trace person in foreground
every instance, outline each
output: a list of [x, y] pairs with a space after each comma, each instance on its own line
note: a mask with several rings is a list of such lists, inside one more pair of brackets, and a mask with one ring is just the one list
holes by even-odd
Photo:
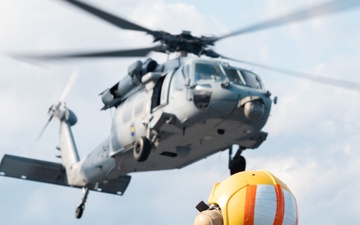
[[195, 207], [200, 211], [195, 220], [193, 225], [284, 225], [298, 225], [298, 215], [296, 199], [286, 184], [269, 172], [261, 169], [256, 171], [247, 171], [234, 174], [220, 183], [215, 184], [211, 193], [208, 198], [208, 204], [201, 202]]

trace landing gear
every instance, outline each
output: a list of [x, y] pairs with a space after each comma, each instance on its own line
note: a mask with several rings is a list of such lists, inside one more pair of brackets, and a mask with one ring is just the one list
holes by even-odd
[[80, 219], [82, 216], [83, 212], [85, 208], [85, 204], [80, 204], [77, 208], [75, 213], [75, 217], [78, 219]]
[[82, 202], [80, 204], [77, 208], [75, 212], [75, 216], [78, 220], [79, 219], [81, 218], [85, 208], [85, 205], [89, 191], [89, 188], [87, 187], [83, 187], [84, 197], [82, 198]]
[[134, 159], [139, 162], [141, 162], [145, 161], [148, 157], [151, 151], [151, 144], [148, 138], [144, 137], [141, 137], [135, 142], [133, 150]]
[[241, 155], [242, 151], [246, 149], [247, 148], [239, 147], [239, 148], [236, 153], [234, 157], [232, 157], [232, 145], [229, 149], [229, 164], [230, 174], [232, 175], [239, 172], [245, 171], [246, 167], [246, 159]]

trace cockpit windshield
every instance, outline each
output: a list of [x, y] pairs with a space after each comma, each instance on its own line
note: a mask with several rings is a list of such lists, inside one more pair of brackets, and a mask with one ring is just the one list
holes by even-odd
[[197, 63], [196, 63], [195, 66], [195, 82], [199, 81], [200, 80], [209, 80], [211, 79], [217, 81], [221, 81], [225, 80], [225, 77], [221, 71], [221, 70], [218, 64]]
[[241, 85], [246, 86], [257, 89], [265, 89], [259, 77], [254, 73], [250, 71], [230, 66], [228, 64], [224, 64], [216, 62], [212, 63], [204, 62], [200, 62], [198, 61], [194, 63], [194, 81], [195, 83], [204, 81], [208, 80], [219, 81], [221, 82], [227, 80], [231, 83], [237, 85]]
[[263, 89], [263, 86], [260, 79], [257, 75], [252, 72], [245, 70], [233, 67], [227, 66], [222, 66], [227, 77], [231, 83], [239, 85], [243, 85], [251, 87], [257, 89]]

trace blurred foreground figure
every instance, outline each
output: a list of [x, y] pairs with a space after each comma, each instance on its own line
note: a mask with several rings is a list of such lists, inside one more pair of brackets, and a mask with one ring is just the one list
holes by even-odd
[[298, 219], [297, 206], [295, 198], [285, 183], [284, 183], [268, 171], [247, 171], [237, 173], [231, 176], [220, 183], [216, 183], [211, 193], [208, 198], [208, 205], [201, 201], [196, 207], [200, 212], [194, 221], [194, 225], [298, 225]]

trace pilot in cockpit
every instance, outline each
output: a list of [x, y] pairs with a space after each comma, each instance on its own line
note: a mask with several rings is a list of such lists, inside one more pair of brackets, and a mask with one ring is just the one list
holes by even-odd
[[213, 79], [218, 80], [219, 76], [220, 78], [220, 72], [218, 67], [217, 69], [214, 65], [202, 63], [197, 63], [195, 67], [195, 81], [202, 80], [206, 80]]

